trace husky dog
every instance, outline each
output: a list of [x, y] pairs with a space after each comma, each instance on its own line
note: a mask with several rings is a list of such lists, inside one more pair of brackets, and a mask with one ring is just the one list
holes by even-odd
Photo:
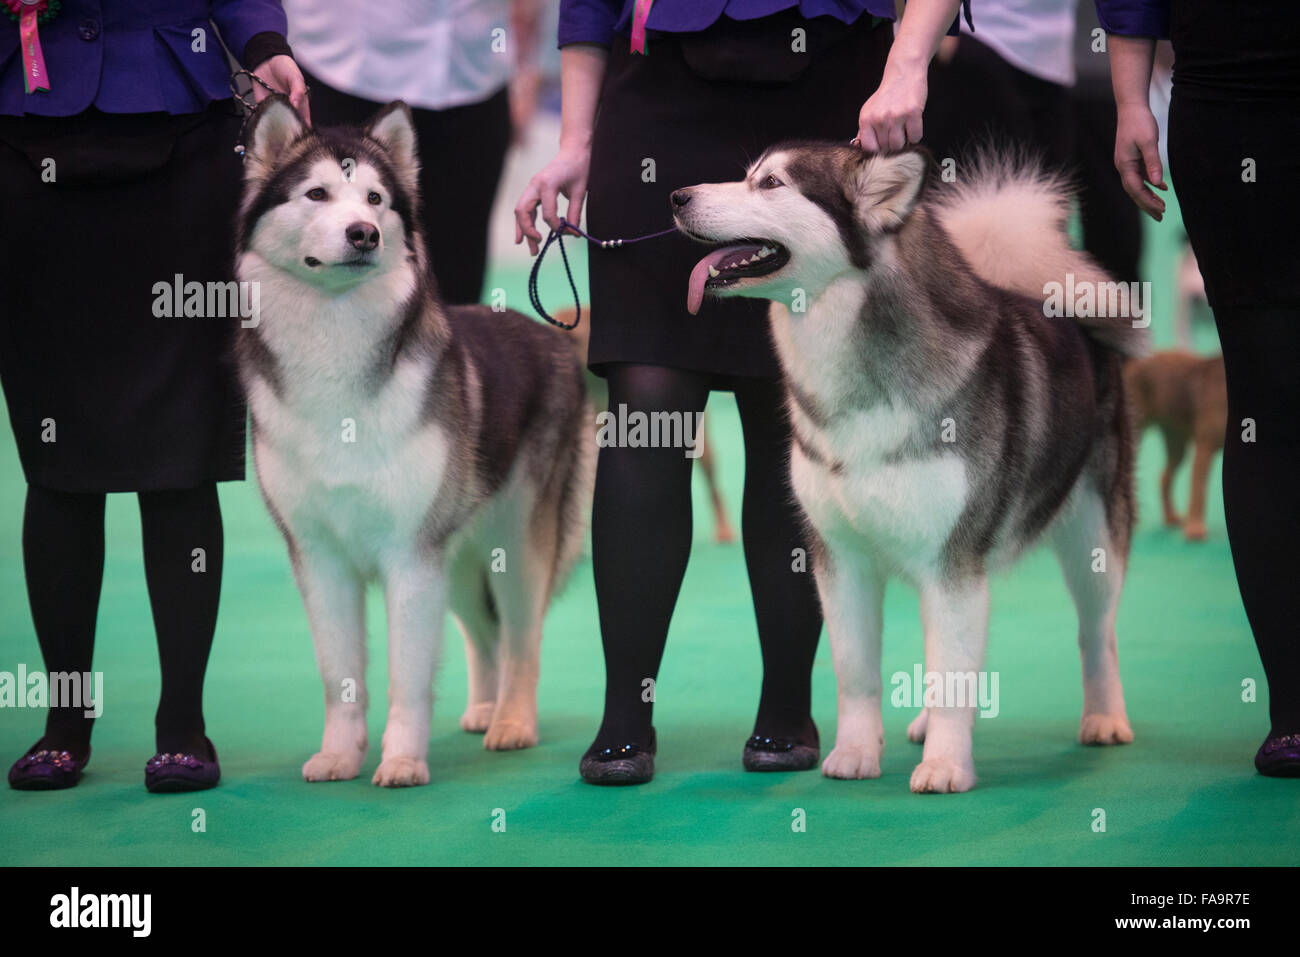
[[399, 101], [380, 110], [364, 130], [306, 129], [284, 97], [265, 100], [251, 118], [237, 248], [237, 278], [260, 285], [260, 318], [239, 331], [236, 355], [250, 406], [255, 467], [265, 500], [285, 539], [309, 620], [325, 691], [325, 724], [321, 748], [302, 768], [308, 782], [357, 777], [367, 752], [363, 595], [368, 581], [382, 583], [388, 621], [389, 709], [375, 785], [406, 786], [426, 783], [433, 675], [447, 606], [455, 613], [468, 649], [469, 703], [460, 727], [485, 734], [485, 748], [521, 749], [537, 743], [537, 688], [542, 621], [550, 599], [581, 549], [583, 514], [595, 468], [583, 371], [563, 335], [517, 314], [480, 307], [445, 307], [439, 300], [417, 224], [417, 151], [410, 110]]
[[1064, 231], [1068, 195], [1062, 183], [1026, 163], [986, 154], [959, 185], [937, 184], [924, 150], [866, 156], [854, 147], [796, 141], [769, 149], [737, 183], [698, 185], [671, 194], [677, 226], [696, 240], [728, 244], [705, 255], [689, 277], [688, 309], [697, 311], [705, 293], [769, 298], [772, 335], [785, 373], [793, 437], [791, 483], [811, 526], [816, 580], [825, 612], [838, 682], [838, 738], [822, 769], [831, 778], [877, 778], [882, 750], [881, 601], [886, 579], [899, 576], [919, 590], [927, 672], [957, 694], [933, 699], [909, 727], [907, 736], [925, 747], [910, 782], [914, 792], [962, 792], [977, 782], [971, 748], [975, 696], [962, 697], [984, 665], [989, 599], [987, 575], [1044, 536], [1053, 543], [1077, 607], [1084, 685], [1081, 743], [1114, 744], [1132, 741], [1118, 670], [1115, 620], [1134, 516], [1133, 449], [1121, 379], [1122, 355], [1142, 350], [1145, 332], [1121, 318], [1056, 319], [1045, 316], [1045, 285], [1073, 273], [1075, 287], [1109, 281], [1096, 265], [1070, 249]]

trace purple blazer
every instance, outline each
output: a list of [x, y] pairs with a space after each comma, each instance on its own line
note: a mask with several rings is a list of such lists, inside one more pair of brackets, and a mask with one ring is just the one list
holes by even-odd
[[[676, 33], [701, 31], [714, 23], [725, 14], [735, 20], [748, 20], [766, 16], [795, 7], [807, 18], [828, 15], [850, 24], [864, 13], [891, 20], [894, 16], [894, 0], [654, 0], [646, 24], [647, 30]], [[579, 42], [610, 45], [615, 35], [629, 36], [635, 0], [561, 0], [558, 36], [558, 46]], [[964, 1], [969, 19], [969, 0]]]
[[[0, 11], [0, 114], [19, 115], [70, 116], [94, 106], [107, 113], [167, 112], [174, 114], [200, 112], [213, 100], [229, 97], [229, 65], [212, 22], [235, 56], [256, 58], [288, 51], [284, 38], [288, 26], [279, 0], [62, 0], [62, 11], [38, 29], [51, 89], [47, 92], [25, 93], [18, 24]], [[196, 51], [195, 29], [203, 29], [203, 51]]]
[[1165, 38], [1169, 36], [1170, 0], [1095, 0], [1099, 22], [1106, 32], [1120, 35]]

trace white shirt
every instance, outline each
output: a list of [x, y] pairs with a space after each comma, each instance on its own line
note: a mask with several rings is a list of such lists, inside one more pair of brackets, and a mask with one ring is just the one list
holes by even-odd
[[415, 108], [442, 109], [484, 101], [508, 83], [512, 72], [514, 38], [509, 32], [509, 0], [282, 0], [288, 20], [288, 40], [298, 61], [323, 81], [346, 93], [384, 103], [400, 98]]
[[1013, 66], [1034, 76], [1065, 86], [1074, 86], [1075, 75], [1073, 46], [1077, 0], [978, 0], [971, 6], [976, 29], [972, 32], [961, 17], [961, 30], [992, 49]]

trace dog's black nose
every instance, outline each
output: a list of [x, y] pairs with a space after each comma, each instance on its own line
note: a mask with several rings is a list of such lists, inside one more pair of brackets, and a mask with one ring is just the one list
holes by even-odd
[[355, 222], [346, 228], [346, 236], [352, 246], [363, 251], [369, 251], [375, 249], [379, 243], [380, 233], [376, 225], [363, 222]]
[[674, 207], [681, 207], [689, 203], [691, 197], [689, 188], [674, 191], [671, 195], [671, 202]]

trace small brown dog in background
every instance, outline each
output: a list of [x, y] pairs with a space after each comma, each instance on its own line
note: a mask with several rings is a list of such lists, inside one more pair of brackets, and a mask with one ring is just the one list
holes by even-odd
[[[709, 492], [714, 521], [714, 540], [720, 544], [729, 544], [735, 541], [736, 535], [728, 516], [726, 506], [717, 480], [715, 468], [715, 455], [708, 437], [707, 420], [702, 420], [699, 440], [702, 447], [699, 462], [703, 470]], [[608, 406], [608, 388], [604, 379], [587, 370], [586, 374], [588, 390], [597, 413], [606, 410]], [[589, 321], [584, 321], [568, 332], [585, 370], [587, 365], [590, 330]], [[554, 314], [555, 320], [566, 325], [573, 325], [576, 315], [575, 309], [563, 309]], [[584, 309], [584, 320], [590, 314]]]
[[[1137, 436], [1152, 424], [1159, 428], [1165, 442], [1166, 462], [1160, 482], [1164, 521], [1167, 526], [1182, 526], [1187, 541], [1204, 541], [1207, 536], [1205, 516], [1208, 473], [1215, 454], [1223, 447], [1227, 422], [1227, 401], [1225, 371], [1222, 356], [1202, 357], [1180, 350], [1167, 350], [1127, 362], [1124, 372], [1126, 388], [1134, 413]], [[1186, 519], [1181, 518], [1172, 503], [1172, 483], [1190, 442], [1194, 446], [1190, 499]]]

